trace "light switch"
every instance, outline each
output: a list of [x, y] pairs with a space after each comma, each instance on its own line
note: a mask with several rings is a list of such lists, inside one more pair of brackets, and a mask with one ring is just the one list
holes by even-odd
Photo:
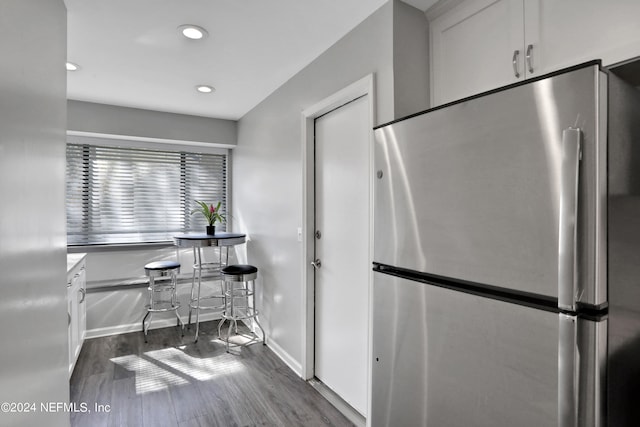
[[297, 232], [297, 236], [298, 242], [302, 242], [302, 228], [300, 227], [298, 227]]

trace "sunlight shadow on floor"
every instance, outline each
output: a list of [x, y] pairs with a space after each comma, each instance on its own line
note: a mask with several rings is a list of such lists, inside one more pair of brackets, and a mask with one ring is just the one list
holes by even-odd
[[136, 394], [143, 394], [164, 389], [173, 386], [183, 385], [195, 381], [207, 381], [217, 377], [242, 371], [246, 368], [232, 354], [222, 353], [210, 358], [199, 358], [188, 355], [184, 352], [186, 345], [178, 348], [173, 347], [145, 352], [141, 355], [127, 355], [110, 359], [114, 363], [135, 374]]

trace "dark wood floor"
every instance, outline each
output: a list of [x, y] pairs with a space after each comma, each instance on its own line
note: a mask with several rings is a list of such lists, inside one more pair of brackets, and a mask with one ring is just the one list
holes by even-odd
[[86, 340], [71, 379], [71, 402], [75, 402], [77, 410], [71, 414], [71, 426], [143, 426], [147, 427], [176, 426], [349, 426], [353, 425], [313, 388], [300, 378], [277, 357], [268, 347], [258, 343], [226, 353], [224, 343], [218, 340], [214, 322], [202, 322], [198, 343], [193, 343], [193, 328], [182, 337], [177, 328], [150, 330], [147, 344], [141, 332]]

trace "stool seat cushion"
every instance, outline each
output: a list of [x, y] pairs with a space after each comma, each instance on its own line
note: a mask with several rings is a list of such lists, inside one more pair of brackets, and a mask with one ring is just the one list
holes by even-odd
[[250, 265], [232, 265], [225, 267], [221, 270], [223, 274], [228, 275], [246, 275], [254, 273], [257, 273], [258, 270], [257, 267]]
[[147, 270], [170, 270], [180, 268], [180, 263], [173, 261], [167, 260], [169, 261], [157, 261], [146, 264], [144, 268]]

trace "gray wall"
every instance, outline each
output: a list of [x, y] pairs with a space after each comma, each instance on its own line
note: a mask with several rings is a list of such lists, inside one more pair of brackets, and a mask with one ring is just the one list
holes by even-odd
[[[258, 283], [259, 289], [258, 302], [264, 326], [267, 331], [269, 344], [296, 369], [302, 361], [302, 326], [303, 309], [301, 276], [302, 244], [297, 241], [297, 228], [302, 226], [302, 158], [301, 111], [371, 73], [375, 73], [376, 123], [381, 123], [394, 119], [398, 110], [422, 109], [428, 97], [428, 92], [403, 101], [394, 99], [394, 26], [403, 25], [404, 17], [394, 21], [394, 1], [384, 5], [352, 31], [242, 118], [239, 123], [238, 145], [234, 150], [233, 191], [235, 230], [246, 232], [252, 238], [247, 244], [247, 260], [260, 268]], [[415, 18], [414, 13], [424, 18], [424, 14], [412, 8], [398, 12]], [[428, 65], [425, 60], [423, 66], [426, 80]], [[411, 74], [419, 73], [417, 67], [411, 67]], [[426, 36], [426, 18], [422, 31]]]
[[68, 130], [73, 131], [112, 135], [119, 135], [135, 137], [210, 143], [227, 146], [235, 146], [237, 139], [237, 121], [162, 112], [79, 101], [68, 100]]
[[69, 412], [47, 413], [40, 410], [40, 402], [69, 402], [66, 267], [66, 238], [64, 200], [66, 101], [66, 11], [63, 0], [1, 0], [0, 5], [0, 137], [0, 283], [2, 289], [0, 304], [0, 337], [2, 344], [0, 355], [0, 402], [33, 402], [37, 405], [35, 413], [0, 413], [0, 425], [49, 426], [69, 426]]
[[427, 109], [430, 103], [429, 86], [429, 58], [428, 23], [425, 13], [401, 1], [395, 1], [394, 5], [393, 28], [394, 32], [393, 47], [394, 77], [394, 118], [398, 118]]

